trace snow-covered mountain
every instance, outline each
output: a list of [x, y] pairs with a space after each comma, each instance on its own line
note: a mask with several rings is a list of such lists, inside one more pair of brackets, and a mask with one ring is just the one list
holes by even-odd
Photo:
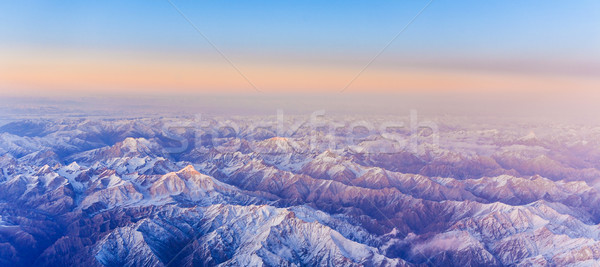
[[[276, 126], [251, 127], [257, 118], [227, 118], [240, 126], [235, 134], [218, 126], [226, 118], [211, 118], [194, 132], [168, 133], [164, 128], [179, 120], [189, 128], [196, 122], [185, 119], [30, 120], [13, 122], [0, 128], [0, 266], [213, 266], [598, 266], [600, 260], [600, 128], [562, 125], [529, 124], [529, 129], [509, 125], [495, 125], [494, 129], [453, 120], [453, 125], [440, 123], [440, 142], [434, 146], [426, 141], [429, 136], [417, 132], [415, 151], [380, 136], [354, 136], [351, 143], [338, 133], [320, 129], [299, 128], [294, 133], [277, 135]], [[411, 140], [410, 132], [399, 132], [400, 137]], [[172, 147], [185, 146], [176, 152]]]

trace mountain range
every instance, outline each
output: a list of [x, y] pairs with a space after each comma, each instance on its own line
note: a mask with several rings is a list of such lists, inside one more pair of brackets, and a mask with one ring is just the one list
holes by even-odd
[[[597, 266], [600, 261], [600, 127], [535, 123], [478, 124], [460, 120], [438, 121], [439, 143], [434, 143], [430, 131], [394, 131], [395, 139], [380, 133], [337, 132], [328, 129], [299, 126], [295, 131], [282, 132], [266, 118], [246, 117], [213, 117], [202, 123], [183, 118], [90, 119], [43, 119], [14, 121], [0, 127], [0, 265], [5, 266], [429, 266]], [[412, 147], [396, 140], [415, 142]], [[340, 118], [336, 125], [344, 123], [346, 118]]]

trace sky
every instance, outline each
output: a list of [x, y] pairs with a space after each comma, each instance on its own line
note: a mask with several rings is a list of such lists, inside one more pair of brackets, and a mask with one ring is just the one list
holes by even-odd
[[1, 0], [0, 8], [0, 95], [10, 96], [47, 95], [173, 95], [231, 93], [389, 93], [466, 94], [521, 93], [562, 95], [599, 99], [600, 77], [600, 2], [540, 0], [522, 1], [460, 1], [440, 0], [428, 1], [406, 0], [384, 1], [195, 1], [170, 0], [120, 1], [73, 1], [38, 0], [11, 1]]

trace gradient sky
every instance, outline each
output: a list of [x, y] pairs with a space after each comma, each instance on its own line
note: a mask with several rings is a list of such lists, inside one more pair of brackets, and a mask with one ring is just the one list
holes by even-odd
[[[25, 1], [0, 1], [0, 89], [5, 95], [74, 93], [89, 94], [112, 93], [149, 93], [158, 94], [218, 92], [253, 92], [254, 88], [165, 0], [139, 1]], [[462, 1], [436, 0], [348, 87], [347, 92], [400, 92], [547, 91], [594, 91], [600, 87], [600, 1], [498, 1]], [[360, 71], [429, 1], [385, 1], [172, 1], [251, 83], [264, 92], [337, 92], [343, 89]]]

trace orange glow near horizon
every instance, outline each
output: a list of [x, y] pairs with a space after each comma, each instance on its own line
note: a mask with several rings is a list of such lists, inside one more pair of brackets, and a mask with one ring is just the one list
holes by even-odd
[[[59, 92], [72, 93], [163, 93], [167, 94], [188, 93], [230, 93], [255, 91], [252, 87], [233, 67], [222, 61], [212, 60], [181, 60], [152, 56], [106, 54], [66, 53], [45, 53], [15, 52], [9, 53], [4, 50], [0, 55], [0, 85], [7, 94], [27, 93], [26, 87], [31, 93], [50, 94]], [[578, 89], [592, 90], [600, 87], [600, 79], [587, 76], [565, 76], [545, 74], [525, 74], [505, 72], [493, 72], [441, 69], [378, 68], [372, 65], [356, 79], [346, 91], [352, 92], [454, 92], [541, 91], [545, 92]], [[339, 92], [360, 70], [344, 66], [313, 66], [285, 64], [258, 64], [254, 62], [243, 62], [235, 64], [245, 76], [263, 92], [301, 92]]]

